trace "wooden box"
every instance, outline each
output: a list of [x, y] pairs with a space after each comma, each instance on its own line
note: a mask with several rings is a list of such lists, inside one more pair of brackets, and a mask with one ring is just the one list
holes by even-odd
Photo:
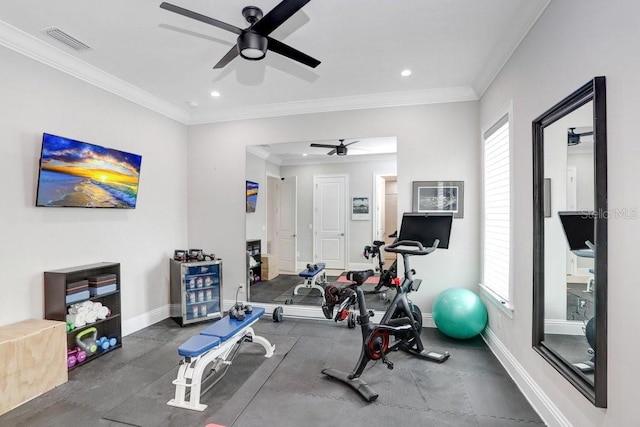
[[66, 346], [66, 326], [64, 322], [45, 320], [32, 319], [0, 327], [0, 415], [5, 413], [31, 399], [68, 381]]
[[279, 275], [279, 270], [277, 260], [275, 256], [267, 254], [263, 254], [262, 257], [261, 274], [262, 280], [271, 280]]

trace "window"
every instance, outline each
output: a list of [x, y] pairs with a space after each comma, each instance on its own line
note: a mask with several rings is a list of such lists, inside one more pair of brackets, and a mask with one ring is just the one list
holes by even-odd
[[495, 297], [504, 305], [510, 308], [510, 283], [511, 271], [510, 267], [511, 251], [511, 220], [510, 137], [509, 114], [505, 114], [483, 134], [483, 243], [482, 260], [483, 269], [482, 286], [487, 292]]

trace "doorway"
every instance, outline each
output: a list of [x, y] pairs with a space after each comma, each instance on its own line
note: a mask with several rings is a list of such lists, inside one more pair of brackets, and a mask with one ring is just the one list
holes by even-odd
[[[397, 214], [398, 205], [397, 202], [398, 191], [397, 182], [397, 175], [376, 175], [374, 178], [375, 192], [374, 190], [375, 197], [374, 201], [375, 207], [373, 210], [374, 216], [374, 240], [384, 241], [386, 246], [394, 241], [395, 237], [387, 237], [398, 229]], [[382, 251], [381, 256], [384, 256], [384, 269], [388, 268], [394, 262], [396, 257], [393, 253]], [[377, 260], [372, 260], [374, 267], [377, 267]]]
[[314, 195], [313, 221], [314, 227], [313, 237], [314, 257], [314, 263], [320, 262], [325, 263], [327, 269], [346, 270], [346, 199], [347, 175], [336, 175], [334, 176], [314, 176], [314, 183], [313, 187]]

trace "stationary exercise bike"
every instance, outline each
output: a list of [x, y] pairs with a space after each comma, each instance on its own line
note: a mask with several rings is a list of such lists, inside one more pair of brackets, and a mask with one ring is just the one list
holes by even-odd
[[353, 371], [349, 374], [332, 368], [322, 369], [323, 374], [347, 384], [359, 393], [369, 402], [376, 400], [378, 396], [360, 377], [369, 361], [381, 360], [390, 370], [395, 366], [387, 357], [388, 353], [399, 349], [424, 359], [442, 363], [450, 357], [449, 352], [440, 353], [425, 350], [420, 337], [422, 326], [422, 314], [419, 308], [408, 299], [408, 293], [418, 290], [422, 280], [413, 278], [414, 271], [410, 266], [409, 258], [413, 255], [420, 256], [430, 254], [438, 248], [447, 249], [448, 245], [453, 215], [444, 214], [404, 213], [400, 234], [397, 241], [386, 247], [385, 251], [401, 254], [404, 262], [404, 278], [397, 288], [396, 296], [387, 309], [378, 325], [372, 325], [370, 320], [374, 313], [367, 309], [364, 293], [358, 285], [355, 289], [359, 310], [357, 322], [361, 327], [363, 341], [359, 359]]
[[[384, 241], [374, 240], [372, 244], [364, 247], [363, 256], [367, 259], [378, 257], [378, 265], [376, 269], [380, 274], [378, 283], [372, 291], [363, 291], [367, 294], [372, 294], [381, 292], [381, 288], [386, 287], [392, 287], [392, 282], [397, 276], [397, 260], [396, 258], [388, 269], [384, 270], [384, 257], [379, 249], [386, 243]], [[387, 237], [397, 238], [397, 230]]]

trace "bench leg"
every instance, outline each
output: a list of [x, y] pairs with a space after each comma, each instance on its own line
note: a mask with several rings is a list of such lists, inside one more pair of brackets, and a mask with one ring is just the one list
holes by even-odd
[[253, 328], [248, 328], [248, 333], [251, 337], [251, 341], [262, 345], [266, 353], [264, 357], [269, 358], [274, 354], [275, 349], [275, 345], [271, 345], [269, 341], [265, 338], [260, 336], [255, 335]]
[[[202, 377], [202, 373], [203, 369], [197, 369], [202, 365], [200, 357], [194, 361], [185, 362], [179, 367], [177, 379], [172, 382], [176, 387], [174, 399], [167, 402], [167, 405], [200, 411], [204, 411], [207, 406], [199, 402]], [[190, 389], [190, 394], [188, 402], [186, 396], [187, 389]]]
[[[219, 347], [210, 351], [202, 356], [188, 362], [185, 361], [179, 368], [177, 379], [172, 382], [176, 387], [174, 399], [170, 400], [167, 405], [200, 411], [204, 411], [208, 406], [200, 403], [200, 398], [202, 391], [202, 386], [204, 371], [211, 363], [217, 359], [222, 361], [222, 363], [231, 363], [226, 361], [234, 346], [235, 341], [231, 340], [224, 343]], [[187, 389], [190, 390], [189, 400], [186, 400]]]

